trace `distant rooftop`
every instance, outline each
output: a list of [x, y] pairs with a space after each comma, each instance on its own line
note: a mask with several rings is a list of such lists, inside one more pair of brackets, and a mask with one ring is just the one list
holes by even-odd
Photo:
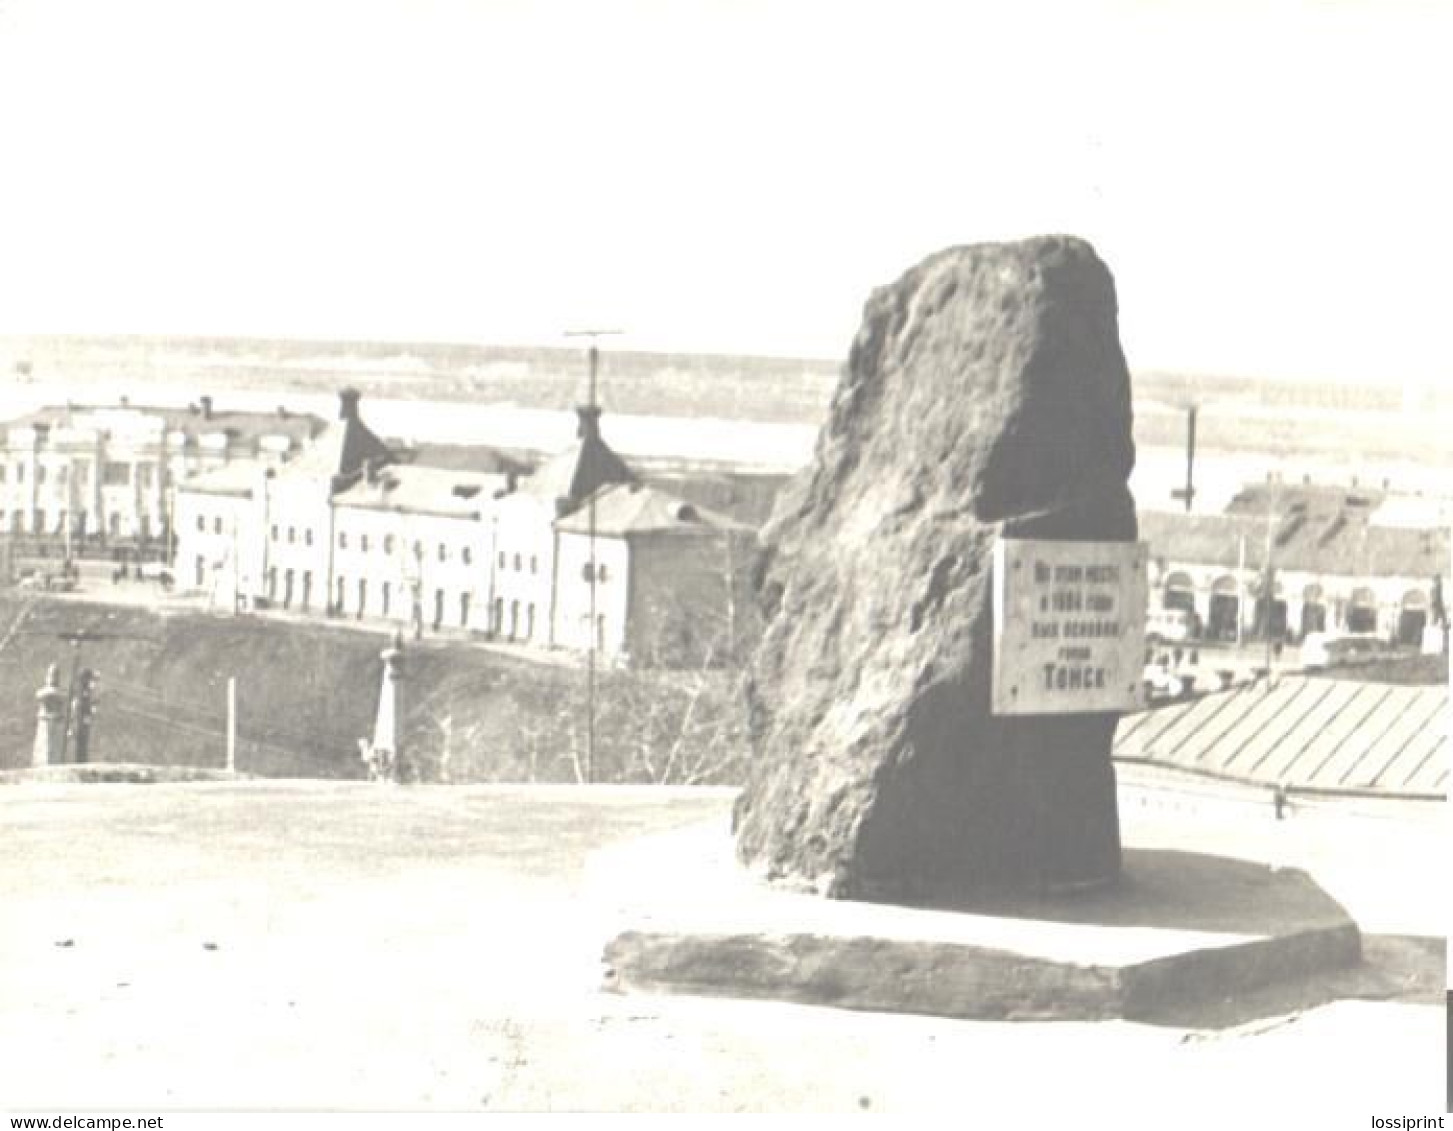
[[322, 430], [325, 422], [317, 416], [280, 409], [273, 412], [241, 411], [209, 409], [203, 403], [185, 407], [119, 403], [104, 405], [66, 405], [48, 406], [8, 422], [8, 428], [38, 426], [52, 429], [78, 426], [86, 416], [115, 417], [119, 414], [160, 419], [167, 432], [181, 432], [193, 439], [205, 434], [223, 433], [242, 444], [253, 443], [262, 436], [286, 435], [296, 443], [304, 443]]
[[[749, 527], [715, 511], [689, 503], [658, 489], [636, 483], [607, 485], [594, 494], [594, 530], [598, 535], [621, 537], [644, 534], [749, 531]], [[556, 522], [556, 528], [562, 532], [589, 534], [591, 527], [588, 500], [581, 507]]]
[[506, 475], [403, 465], [391, 465], [376, 470], [372, 478], [363, 475], [333, 497], [337, 506], [452, 517], [476, 517], [495, 494], [509, 488]]
[[1236, 567], [1243, 562], [1248, 569], [1262, 569], [1265, 564], [1268, 530], [1271, 534], [1272, 567], [1293, 571], [1355, 577], [1428, 577], [1447, 574], [1450, 554], [1449, 532], [1445, 526], [1381, 526], [1372, 520], [1387, 499], [1383, 491], [1310, 486], [1256, 485], [1240, 492], [1222, 515], [1192, 515], [1146, 511], [1139, 513], [1141, 537], [1150, 543], [1153, 555], [1168, 561]]

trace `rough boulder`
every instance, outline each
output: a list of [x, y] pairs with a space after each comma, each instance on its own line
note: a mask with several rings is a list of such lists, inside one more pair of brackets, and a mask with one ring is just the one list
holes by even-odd
[[1134, 463], [1129, 375], [1118, 338], [1114, 279], [1088, 243], [1070, 237], [1043, 237], [1016, 243], [959, 247], [935, 254], [871, 296], [810, 465], [784, 491], [766, 528], [756, 589], [768, 620], [747, 684], [754, 763], [734, 819], [739, 858], [776, 881], [848, 898], [909, 898], [1104, 881], [1119, 873], [1120, 843], [1110, 746], [1117, 718], [1108, 713], [1006, 718], [990, 714], [992, 548], [997, 537], [1134, 541], [1138, 524], [1126, 481]]

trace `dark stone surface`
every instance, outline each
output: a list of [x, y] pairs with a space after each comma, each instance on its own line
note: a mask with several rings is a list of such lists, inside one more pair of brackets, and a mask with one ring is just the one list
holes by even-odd
[[871, 296], [811, 465], [785, 489], [765, 530], [757, 585], [768, 624], [747, 682], [754, 764], [734, 817], [739, 857], [771, 878], [836, 896], [897, 896], [1099, 882], [1118, 873], [1120, 846], [1111, 751], [1114, 715], [1007, 718], [991, 716], [991, 552], [997, 536], [1132, 542], [1138, 531], [1127, 480], [1134, 462], [1129, 377], [1118, 338], [1114, 284], [1109, 271], [1085, 242], [1062, 236], [1015, 243], [954, 248], [936, 254]]

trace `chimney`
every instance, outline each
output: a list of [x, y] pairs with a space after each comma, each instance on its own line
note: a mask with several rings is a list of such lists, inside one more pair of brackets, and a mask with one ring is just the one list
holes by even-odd
[[209, 395], [204, 395], [199, 398], [202, 416], [206, 420], [211, 420], [213, 413], [213, 398]]
[[346, 421], [357, 420], [359, 415], [358, 408], [361, 395], [357, 388], [347, 387], [339, 391], [339, 419]]
[[588, 404], [577, 406], [578, 425], [577, 434], [581, 440], [600, 440], [600, 425], [601, 409], [599, 405]]

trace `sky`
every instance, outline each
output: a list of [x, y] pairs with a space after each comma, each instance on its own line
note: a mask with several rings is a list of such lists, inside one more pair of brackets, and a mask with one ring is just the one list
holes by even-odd
[[1401, 382], [1453, 377], [1445, 336], [1453, 172], [1444, 119], [1453, 103], [1453, 4], [1260, 2], [868, 3], [777, 0], [127, 0], [0, 0], [0, 333], [156, 333], [560, 343], [567, 328], [622, 328], [622, 347], [844, 357], [869, 291], [946, 245], [1065, 231], [1090, 239], [1117, 277], [1123, 340], [1132, 368]]

